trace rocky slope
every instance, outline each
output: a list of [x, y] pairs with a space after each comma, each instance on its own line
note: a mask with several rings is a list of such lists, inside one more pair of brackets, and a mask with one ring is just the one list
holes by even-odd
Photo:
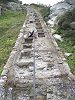
[[8, 2], [8, 8], [9, 8], [14, 11], [18, 11], [22, 10], [22, 6], [21, 8], [22, 5], [18, 2], [19, 3], [12, 2]]
[[74, 5], [75, 4], [75, 0], [64, 0], [64, 2], [69, 3], [67, 4]]
[[75, 6], [75, 0], [65, 0], [56, 4], [51, 7], [51, 11], [49, 23], [52, 25], [54, 25], [55, 19], [56, 21], [57, 16], [59, 16], [64, 12], [70, 9]]

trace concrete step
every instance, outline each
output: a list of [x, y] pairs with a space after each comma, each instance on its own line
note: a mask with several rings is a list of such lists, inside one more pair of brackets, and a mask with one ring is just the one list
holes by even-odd
[[29, 59], [22, 59], [18, 61], [17, 61], [16, 65], [20, 67], [24, 67], [27, 68], [32, 65], [33, 65], [33, 59], [31, 58]]

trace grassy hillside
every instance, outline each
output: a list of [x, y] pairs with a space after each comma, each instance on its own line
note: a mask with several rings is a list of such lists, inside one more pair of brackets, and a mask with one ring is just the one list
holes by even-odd
[[0, 16], [0, 72], [1, 74], [4, 65], [5, 65], [11, 51], [12, 51], [12, 47], [14, 46], [16, 39], [19, 33], [19, 31], [21, 28], [25, 19], [26, 13], [19, 12], [15, 12], [13, 11], [7, 10], [4, 15]]
[[61, 16], [57, 18], [58, 23], [59, 24], [55, 26], [55, 28], [56, 32], [54, 33], [61, 34], [61, 36], [65, 39], [63, 40], [65, 41], [61, 42], [58, 41], [58, 45], [62, 48], [63, 52], [73, 53], [72, 54], [72, 55], [68, 57], [66, 57], [69, 65], [71, 69], [71, 71], [74, 75], [75, 73], [75, 28], [72, 28], [70, 24], [71, 22], [75, 22], [75, 8], [66, 12]]

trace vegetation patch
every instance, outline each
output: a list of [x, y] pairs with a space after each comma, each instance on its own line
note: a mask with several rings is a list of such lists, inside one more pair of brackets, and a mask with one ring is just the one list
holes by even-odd
[[6, 10], [8, 11], [5, 11], [5, 14], [1, 16], [0, 17], [0, 74], [2, 72], [3, 68], [4, 64], [5, 65], [10, 53], [11, 52], [14, 45], [18, 36], [20, 30], [22, 26], [25, 19], [26, 13], [27, 12], [24, 13], [20, 11], [19, 12], [15, 12], [10, 10]]
[[57, 18], [57, 22], [59, 22], [55, 25], [54, 29], [57, 30], [55, 32], [56, 34], [60, 34], [64, 40], [65, 41], [61, 42], [57, 41], [59, 46], [60, 47], [61, 47], [64, 53], [67, 52], [68, 53], [72, 53], [72, 55], [68, 57], [66, 57], [67, 59], [67, 61], [70, 67], [72, 73], [75, 75], [75, 28], [73, 27], [72, 29], [71, 24], [73, 22], [75, 22], [75, 8], [73, 9], [72, 9], [64, 13], [64, 14]]

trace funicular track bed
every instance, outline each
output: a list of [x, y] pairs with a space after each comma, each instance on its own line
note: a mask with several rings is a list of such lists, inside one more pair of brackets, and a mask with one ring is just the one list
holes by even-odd
[[[48, 29], [45, 23], [39, 13], [34, 10], [30, 7], [28, 7], [27, 10], [27, 18], [21, 30], [15, 45], [12, 52], [11, 53], [6, 65], [2, 74], [1, 80], [2, 84], [0, 86], [0, 95], [1, 100], [34, 100], [34, 91], [35, 93], [35, 100], [75, 100], [75, 84], [74, 80], [70, 77], [68, 76], [72, 75], [64, 57], [60, 49], [57, 45], [54, 39], [50, 34]], [[35, 66], [35, 92], [34, 90], [33, 83], [34, 73], [34, 64]], [[35, 59], [35, 65], [34, 62], [34, 57]], [[35, 39], [35, 44], [34, 42]], [[35, 57], [34, 55], [35, 52]]]

